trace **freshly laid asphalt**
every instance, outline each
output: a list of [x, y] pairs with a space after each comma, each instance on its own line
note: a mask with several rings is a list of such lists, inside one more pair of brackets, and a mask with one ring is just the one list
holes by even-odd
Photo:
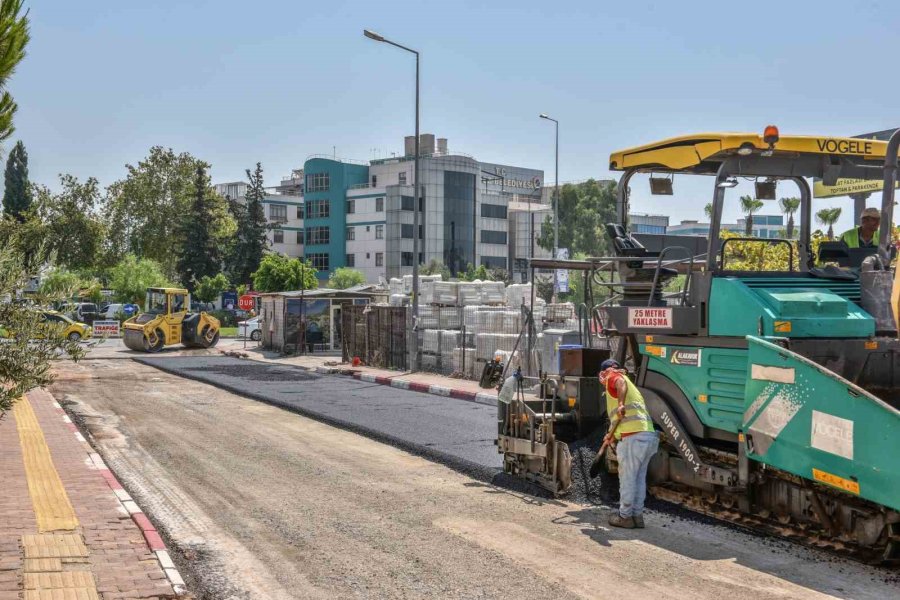
[[308, 417], [371, 437], [445, 464], [481, 480], [493, 480], [501, 473], [502, 461], [494, 443], [497, 429], [496, 408], [469, 401], [394, 388], [341, 376], [321, 375], [302, 368], [221, 356], [177, 357], [135, 357], [139, 362], [176, 375], [211, 384], [231, 392], [284, 408]]

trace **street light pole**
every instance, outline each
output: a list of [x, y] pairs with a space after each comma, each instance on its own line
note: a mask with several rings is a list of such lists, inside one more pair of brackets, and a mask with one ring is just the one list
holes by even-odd
[[[389, 40], [370, 30], [364, 30], [364, 35], [372, 40], [389, 44], [414, 54], [416, 62], [415, 91], [415, 147], [413, 184], [414, 188], [413, 201], [414, 222], [413, 241], [412, 303], [413, 321], [414, 327], [417, 326], [419, 313], [419, 255], [420, 221], [419, 215], [421, 203], [420, 196], [419, 168], [420, 150], [420, 53], [415, 50]], [[418, 370], [418, 363], [414, 366]]]
[[[545, 113], [541, 113], [540, 118], [554, 122], [555, 126], [555, 168], [554, 201], [554, 232], [553, 259], [558, 259], [559, 239], [559, 185], [558, 178], [559, 156], [559, 122]], [[553, 296], [556, 297], [558, 286], [558, 270], [554, 270], [554, 291]]]

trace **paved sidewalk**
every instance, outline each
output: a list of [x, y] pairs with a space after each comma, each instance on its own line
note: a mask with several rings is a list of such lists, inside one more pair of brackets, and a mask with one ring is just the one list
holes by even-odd
[[0, 577], [0, 600], [88, 600], [169, 598], [184, 592], [184, 585], [153, 526], [71, 422], [50, 394], [43, 390], [34, 390], [15, 404], [0, 422]]

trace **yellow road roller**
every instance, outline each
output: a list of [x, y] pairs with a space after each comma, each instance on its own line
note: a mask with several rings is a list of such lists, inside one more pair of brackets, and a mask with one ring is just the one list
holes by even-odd
[[166, 346], [181, 344], [189, 348], [207, 348], [217, 345], [220, 333], [220, 325], [219, 320], [205, 312], [194, 313], [189, 312], [190, 296], [186, 289], [172, 288], [148, 288], [146, 295], [146, 312], [141, 313], [123, 323], [125, 345], [132, 350], [147, 352], [157, 352]]

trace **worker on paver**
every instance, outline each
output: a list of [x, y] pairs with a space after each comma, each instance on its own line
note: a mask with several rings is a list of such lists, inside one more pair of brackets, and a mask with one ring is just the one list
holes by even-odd
[[644, 399], [637, 387], [629, 380], [626, 373], [615, 360], [610, 359], [602, 362], [599, 380], [606, 388], [607, 408], [610, 420], [610, 429], [603, 441], [613, 445], [617, 442], [616, 450], [620, 487], [620, 504], [618, 512], [613, 512], [609, 518], [609, 525], [625, 528], [644, 528], [643, 510], [647, 487], [646, 478], [649, 462], [658, 449], [659, 438], [646, 407]]
[[841, 234], [840, 240], [845, 242], [851, 248], [859, 248], [876, 247], [879, 243], [879, 231], [881, 216], [877, 208], [869, 207], [864, 210], [861, 215], [861, 222], [859, 227], [855, 227]]

